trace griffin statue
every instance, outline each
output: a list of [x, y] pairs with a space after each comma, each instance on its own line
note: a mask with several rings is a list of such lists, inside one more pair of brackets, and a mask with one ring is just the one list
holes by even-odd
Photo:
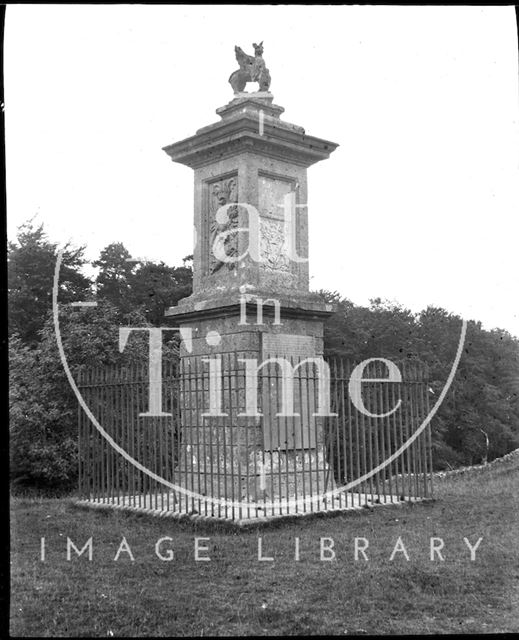
[[271, 80], [269, 71], [266, 67], [262, 56], [263, 52], [263, 41], [259, 44], [253, 43], [254, 51], [254, 56], [247, 55], [240, 47], [235, 46], [235, 50], [236, 58], [240, 68], [231, 74], [229, 81], [233, 89], [235, 94], [243, 92], [247, 82], [258, 82], [260, 91], [268, 92]]

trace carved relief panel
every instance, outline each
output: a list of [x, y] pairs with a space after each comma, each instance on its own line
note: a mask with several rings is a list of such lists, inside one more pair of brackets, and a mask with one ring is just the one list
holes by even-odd
[[238, 206], [232, 206], [228, 207], [223, 221], [216, 220], [217, 210], [224, 205], [238, 202], [238, 184], [237, 177], [232, 177], [208, 184], [209, 213], [208, 253], [209, 251], [208, 270], [209, 274], [216, 273], [223, 268], [233, 270], [237, 264], [233, 261], [226, 262], [219, 256], [224, 255], [232, 257], [239, 255], [237, 245], [238, 233], [227, 233], [238, 227]]
[[284, 196], [293, 191], [293, 183], [289, 181], [260, 175], [258, 181], [258, 205], [260, 217], [260, 253], [262, 261], [262, 265], [265, 269], [286, 272], [290, 272], [290, 260], [287, 249], [287, 241], [285, 237], [284, 216]]

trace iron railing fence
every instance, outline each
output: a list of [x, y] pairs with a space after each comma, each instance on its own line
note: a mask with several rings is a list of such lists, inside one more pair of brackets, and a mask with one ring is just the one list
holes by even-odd
[[271, 360], [251, 377], [246, 374], [245, 353], [220, 355], [217, 375], [210, 376], [209, 363], [196, 356], [163, 362], [160, 401], [162, 415], [149, 415], [150, 392], [147, 366], [132, 365], [79, 370], [78, 387], [93, 419], [79, 407], [79, 494], [84, 501], [155, 511], [165, 511], [241, 520], [421, 499], [432, 497], [431, 426], [423, 423], [429, 412], [426, 366], [415, 360], [398, 363], [401, 381], [387, 381], [388, 369], [379, 359], [365, 365], [361, 382], [355, 382], [355, 365], [344, 359], [329, 359], [323, 367], [299, 357], [284, 358], [285, 366]]

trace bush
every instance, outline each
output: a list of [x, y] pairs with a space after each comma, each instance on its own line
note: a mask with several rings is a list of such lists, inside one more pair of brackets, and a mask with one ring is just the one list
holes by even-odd
[[[37, 348], [29, 348], [17, 335], [11, 336], [9, 347], [10, 381], [10, 406], [11, 478], [16, 485], [24, 486], [32, 485], [48, 489], [57, 488], [74, 489], [77, 479], [77, 426], [78, 402], [70, 386], [61, 362], [51, 315], [49, 314], [41, 334], [41, 340]], [[133, 333], [122, 355], [118, 349], [120, 313], [113, 305], [105, 302], [92, 309], [74, 309], [65, 307], [60, 313], [61, 336], [68, 364], [73, 374], [80, 367], [99, 367], [118, 363], [122, 364], [134, 362], [147, 363], [148, 355], [147, 335], [143, 332]], [[126, 326], [148, 326], [142, 314], [135, 313], [124, 318]], [[163, 350], [168, 354], [167, 342]]]

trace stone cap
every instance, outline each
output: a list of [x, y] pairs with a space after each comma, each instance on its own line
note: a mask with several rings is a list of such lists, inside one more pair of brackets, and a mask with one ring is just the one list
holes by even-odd
[[251, 152], [291, 162], [306, 167], [328, 157], [340, 145], [330, 141], [307, 135], [303, 127], [281, 120], [280, 116], [284, 111], [283, 107], [273, 103], [274, 96], [269, 92], [238, 92], [230, 102], [215, 110], [222, 120], [197, 130], [195, 135], [162, 148], [173, 161], [186, 165], [194, 169], [243, 152]]
[[326, 158], [338, 147], [337, 143], [307, 135], [302, 127], [281, 121], [276, 115], [265, 115], [261, 125], [257, 102], [234, 105], [221, 121], [200, 129], [195, 135], [162, 148], [173, 161], [186, 165], [194, 169], [242, 153], [250, 152], [270, 158], [275, 158], [306, 167]]
[[178, 306], [168, 308], [165, 313], [165, 317], [185, 322], [196, 319], [214, 317], [218, 317], [239, 314], [241, 309], [241, 297], [245, 300], [247, 312], [254, 312], [257, 307], [256, 301], [259, 297], [263, 302], [263, 312], [265, 316], [273, 315], [276, 307], [272, 300], [280, 301], [280, 317], [315, 318], [326, 319], [336, 311], [336, 305], [323, 302], [317, 294], [306, 292], [298, 292], [291, 295], [284, 294], [280, 295], [266, 290], [258, 290], [246, 293], [235, 291], [226, 291], [208, 298], [207, 292], [201, 292], [180, 300]]

